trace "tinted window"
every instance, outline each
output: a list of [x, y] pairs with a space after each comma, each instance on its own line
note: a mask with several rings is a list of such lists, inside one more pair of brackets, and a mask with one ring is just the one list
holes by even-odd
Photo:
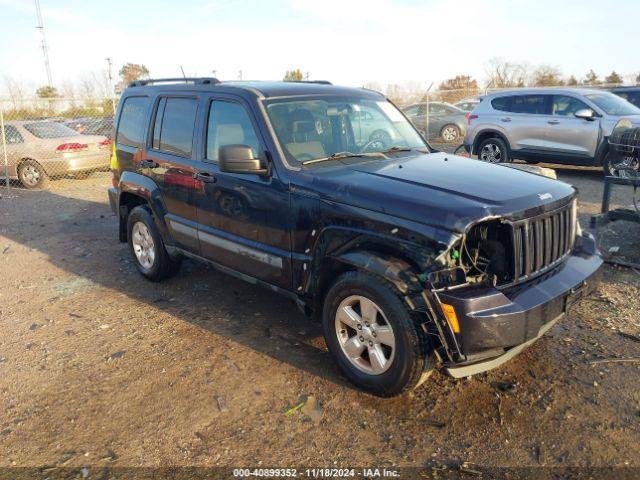
[[493, 108], [497, 110], [504, 111], [509, 111], [509, 106], [510, 102], [513, 97], [505, 96], [507, 97], [502, 97], [494, 98], [491, 102]]
[[190, 98], [168, 98], [162, 99], [156, 115], [156, 119], [154, 127], [154, 147], [162, 151], [185, 157], [190, 157], [192, 152], [193, 137], [195, 125], [197, 105], [197, 100]]
[[23, 143], [24, 140], [20, 134], [15, 127], [9, 125], [5, 125], [5, 130], [6, 144], [12, 144]]
[[640, 106], [640, 92], [631, 92], [627, 94], [627, 98], [626, 99], [633, 104], [638, 107]]
[[53, 138], [72, 137], [76, 137], [80, 134], [74, 130], [64, 125], [53, 122], [40, 122], [36, 123], [24, 124], [23, 127], [33, 135], [39, 138], [48, 139]]
[[404, 109], [405, 116], [406, 115], [409, 117], [415, 116], [419, 114], [419, 106], [417, 105], [415, 105]]
[[547, 95], [521, 95], [517, 96], [513, 96], [510, 107], [510, 111], [514, 113], [533, 114], [547, 114]]
[[588, 94], [584, 96], [610, 115], [636, 115], [640, 114], [640, 109], [629, 102], [609, 92], [600, 92], [602, 93]]
[[210, 108], [207, 133], [207, 159], [214, 161], [218, 161], [220, 148], [229, 145], [245, 145], [251, 147], [255, 159], [260, 156], [260, 143], [257, 136], [248, 113], [240, 104], [222, 101], [212, 101]]
[[146, 117], [146, 113], [149, 103], [149, 97], [130, 97], [125, 100], [123, 105], [117, 132], [116, 142], [133, 147], [142, 147]]
[[429, 113], [432, 114], [445, 114], [447, 113], [445, 105], [439, 104], [435, 104], [431, 103], [433, 104], [429, 104]]
[[575, 98], [569, 96], [559, 95], [554, 95], [553, 100], [552, 111], [553, 115], [569, 116], [573, 116], [577, 111], [583, 109], [587, 109], [591, 110], [585, 103]]

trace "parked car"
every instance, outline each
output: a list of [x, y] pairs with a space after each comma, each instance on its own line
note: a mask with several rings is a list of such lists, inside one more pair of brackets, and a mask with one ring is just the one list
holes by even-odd
[[470, 112], [471, 111], [480, 103], [480, 99], [478, 98], [470, 98], [472, 99], [468, 99], [462, 100], [454, 104], [454, 106], [466, 112]]
[[84, 134], [87, 127], [91, 123], [96, 119], [93, 117], [80, 117], [73, 119], [67, 119], [63, 124], [68, 127], [72, 129], [78, 133]]
[[[439, 102], [429, 102], [410, 105], [402, 108], [405, 114], [418, 129], [427, 133], [429, 139], [434, 139], [438, 138], [445, 142], [459, 142], [466, 131], [466, 125], [465, 112], [456, 107], [447, 103]], [[427, 116], [427, 104], [429, 113]]]
[[609, 91], [623, 98], [636, 106], [640, 108], [640, 87], [636, 86], [632, 87], [631, 86], [627, 87], [620, 87], [610, 88]]
[[[581, 232], [577, 220], [577, 193], [570, 185], [505, 166], [499, 166], [432, 150], [406, 118], [379, 93], [312, 82], [227, 82], [195, 78], [176, 83], [145, 80], [131, 84], [122, 94], [118, 108], [109, 202], [119, 221], [119, 239], [128, 243], [135, 266], [148, 280], [159, 281], [177, 273], [182, 257], [192, 258], [292, 299], [304, 313], [321, 322], [328, 350], [350, 381], [378, 395], [396, 395], [419, 384], [438, 362], [452, 377], [464, 377], [497, 367], [524, 349], [555, 324], [573, 302], [589, 293], [597, 284], [602, 262], [591, 234]], [[374, 111], [384, 131], [394, 131], [396, 143], [383, 151], [376, 140], [366, 141], [354, 135], [354, 111]]]
[[112, 115], [107, 117], [100, 117], [93, 120], [87, 123], [82, 133], [85, 135], [102, 135], [110, 139], [112, 135], [113, 125], [113, 119]]
[[469, 126], [464, 141], [465, 149], [482, 160], [497, 163], [520, 159], [533, 163], [541, 162], [585, 166], [602, 166], [605, 174], [618, 176], [622, 167], [611, 161], [612, 157], [608, 155], [608, 138], [618, 119], [627, 118], [634, 123], [640, 122], [640, 109], [610, 92], [596, 89], [535, 88], [510, 91], [503, 91], [487, 95], [468, 117]]
[[43, 187], [49, 177], [59, 176], [72, 173], [79, 174], [98, 169], [105, 169], [109, 167], [109, 161], [110, 141], [104, 136], [88, 136], [82, 135], [60, 123], [45, 121], [12, 121], [5, 124], [6, 145], [8, 161], [8, 173], [10, 178], [17, 179], [28, 189], [35, 189]]

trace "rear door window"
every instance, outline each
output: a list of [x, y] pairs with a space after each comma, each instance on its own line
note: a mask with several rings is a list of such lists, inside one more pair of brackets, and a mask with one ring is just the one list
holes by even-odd
[[523, 95], [513, 96], [510, 107], [510, 111], [514, 113], [531, 114], [539, 114], [541, 115], [548, 114], [548, 95]]
[[117, 143], [133, 147], [141, 148], [144, 138], [144, 134], [146, 122], [146, 114], [150, 101], [148, 97], [128, 97], [124, 102], [120, 117], [116, 139]]
[[192, 156], [192, 150], [197, 108], [197, 99], [193, 98], [175, 98], [169, 97], [160, 99], [159, 108], [157, 109], [154, 127], [153, 148], [168, 153], [188, 158]]

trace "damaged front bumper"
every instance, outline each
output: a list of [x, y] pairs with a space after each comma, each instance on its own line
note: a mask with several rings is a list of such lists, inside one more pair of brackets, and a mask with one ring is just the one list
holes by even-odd
[[455, 344], [448, 349], [456, 353], [456, 360], [445, 361], [445, 370], [452, 376], [457, 378], [469, 376], [495, 368], [512, 358], [534, 342], [554, 325], [568, 310], [571, 305], [591, 292], [597, 287], [603, 262], [597, 250], [593, 237], [588, 233], [576, 238], [575, 246], [564, 262], [552, 270], [530, 281], [503, 289], [494, 287], [463, 286], [439, 290], [433, 294], [439, 303], [454, 306], [459, 326], [457, 333], [451, 333]]

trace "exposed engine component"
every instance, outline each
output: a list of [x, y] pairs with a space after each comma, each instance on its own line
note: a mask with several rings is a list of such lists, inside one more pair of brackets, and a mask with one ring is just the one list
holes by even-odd
[[497, 220], [483, 223], [473, 226], [461, 243], [460, 264], [467, 272], [468, 277], [480, 276], [482, 280], [487, 280], [494, 284], [504, 283], [512, 280], [513, 264], [513, 252], [511, 227]]
[[609, 153], [610, 159], [609, 163], [612, 169], [617, 172], [616, 176], [627, 178], [631, 178], [640, 176], [640, 127], [633, 125], [629, 119], [621, 119], [616, 125], [612, 133], [609, 138]]

